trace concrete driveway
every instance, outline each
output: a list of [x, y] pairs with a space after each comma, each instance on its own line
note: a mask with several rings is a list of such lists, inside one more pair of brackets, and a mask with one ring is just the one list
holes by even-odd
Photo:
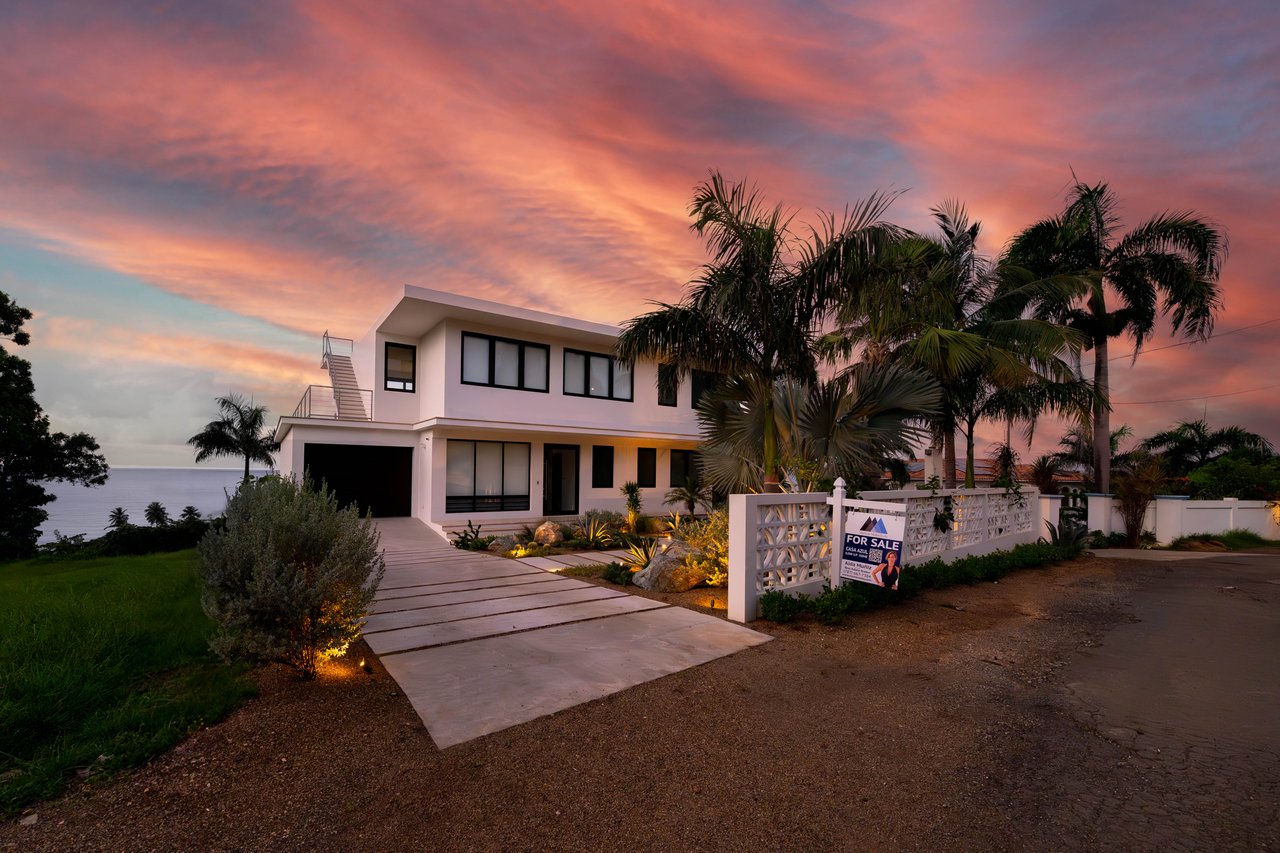
[[562, 577], [536, 566], [483, 553], [458, 550], [416, 519], [383, 519], [378, 521], [387, 569], [365, 629], [365, 639], [409, 699], [439, 748], [444, 748], [598, 698], [768, 641], [768, 636], [716, 618], [612, 589]]

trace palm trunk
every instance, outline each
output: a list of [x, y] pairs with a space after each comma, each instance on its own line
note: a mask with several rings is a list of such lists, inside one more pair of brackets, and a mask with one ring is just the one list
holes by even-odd
[[1110, 477], [1111, 445], [1109, 397], [1108, 339], [1104, 333], [1094, 344], [1095, 363], [1094, 368], [1095, 390], [1100, 399], [1094, 403], [1093, 434], [1095, 477], [1098, 491], [1103, 494], [1110, 494]]
[[956, 477], [956, 445], [954, 424], [951, 424], [944, 435], [944, 461], [943, 484], [946, 489], [955, 489], [957, 484]]
[[777, 440], [772, 393], [772, 386], [765, 394], [764, 405], [764, 435], [763, 460], [764, 464], [763, 491], [767, 493], [780, 493], [782, 489], [779, 482], [778, 475]]
[[249, 455], [245, 455], [244, 475], [243, 480], [247, 482], [250, 478], [250, 459]]
[[974, 435], [976, 424], [975, 420], [968, 423], [968, 429], [965, 435], [966, 445], [965, 488], [971, 489], [976, 487], [974, 455], [975, 451], [975, 442]]

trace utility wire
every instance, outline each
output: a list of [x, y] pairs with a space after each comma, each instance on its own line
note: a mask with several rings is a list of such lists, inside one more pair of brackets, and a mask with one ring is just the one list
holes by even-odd
[[[1142, 350], [1108, 358], [1108, 362], [1118, 361], [1131, 358], [1136, 355], [1201, 343], [1207, 344], [1218, 338], [1272, 324], [1280, 321], [1280, 316], [1247, 326], [1215, 333], [1205, 341], [1190, 340], [1173, 343], [1157, 347], [1143, 348]], [[1082, 372], [1092, 369], [1093, 363], [1081, 368]]]
[[1273, 389], [1280, 388], [1280, 383], [1271, 385], [1234, 392], [1196, 396], [1191, 397], [1143, 401], [1112, 401], [1117, 405], [1141, 405], [1193, 401], [1235, 396]]

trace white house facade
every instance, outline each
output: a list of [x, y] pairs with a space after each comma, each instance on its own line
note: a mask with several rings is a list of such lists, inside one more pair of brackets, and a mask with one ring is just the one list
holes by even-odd
[[322, 366], [328, 373], [328, 384], [308, 387], [293, 415], [279, 419], [280, 472], [325, 481], [343, 503], [355, 502], [376, 516], [414, 516], [444, 534], [473, 522], [495, 533], [540, 519], [576, 516], [589, 509], [624, 509], [620, 487], [630, 479], [640, 484], [646, 512], [661, 512], [664, 494], [692, 471], [698, 435], [694, 405], [703, 377], [687, 377], [674, 395], [660, 399], [657, 363], [641, 361], [629, 366], [611, 357], [619, 328], [407, 285], [402, 294], [358, 341], [324, 336]]

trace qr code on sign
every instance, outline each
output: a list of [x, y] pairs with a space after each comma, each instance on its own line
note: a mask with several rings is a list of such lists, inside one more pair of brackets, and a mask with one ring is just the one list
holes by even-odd
[[879, 563], [884, 562], [884, 551], [881, 549], [869, 549], [868, 556], [870, 562]]

